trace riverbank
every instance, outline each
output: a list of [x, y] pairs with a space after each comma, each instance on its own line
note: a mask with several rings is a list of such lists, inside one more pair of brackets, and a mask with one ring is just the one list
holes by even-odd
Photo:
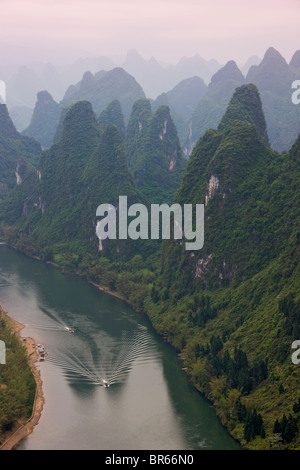
[[20, 425], [9, 434], [11, 435], [7, 435], [5, 443], [0, 448], [0, 450], [13, 450], [20, 441], [30, 434], [31, 434], [34, 428], [38, 423], [41, 415], [44, 403], [44, 399], [41, 376], [39, 371], [36, 366], [36, 362], [38, 358], [35, 342], [33, 338], [26, 337], [26, 341], [24, 341], [24, 337], [20, 335], [24, 325], [11, 318], [7, 312], [6, 312], [0, 307], [1, 311], [3, 312], [11, 326], [13, 331], [19, 338], [26, 348], [28, 355], [28, 362], [36, 383], [36, 391], [32, 414], [30, 418], [24, 423]]
[[[108, 294], [128, 303], [127, 299], [116, 292], [112, 291], [105, 287], [90, 280], [86, 282], [88, 282], [99, 290], [103, 292]], [[77, 272], [67, 271], [60, 265], [52, 261], [45, 261], [40, 258], [41, 257], [35, 256], [29, 256], [32, 258], [36, 260], [41, 262], [45, 262], [50, 265], [57, 268], [65, 275], [78, 275], [78, 273]], [[16, 248], [10, 245], [7, 245], [14, 249], [16, 249]]]
[[[35, 260], [52, 266], [61, 271], [64, 275], [78, 276], [85, 280], [89, 284], [96, 288], [96, 289], [105, 293], [109, 295], [117, 298], [125, 302], [129, 305], [134, 309], [134, 305], [129, 301], [131, 300], [124, 297], [117, 291], [112, 291], [108, 288], [101, 285], [89, 279], [88, 276], [84, 276], [78, 272], [74, 271], [69, 271], [65, 270], [62, 266], [52, 261], [44, 260], [37, 256], [30, 255], [19, 250], [13, 246], [7, 245], [19, 252]], [[167, 341], [178, 353], [178, 348], [176, 348], [172, 342], [171, 338], [163, 331], [156, 327], [152, 317], [149, 310], [145, 306], [145, 309], [143, 309], [143, 313], [148, 320], [155, 331], [164, 341]], [[188, 380], [202, 396], [206, 395], [198, 389], [197, 385], [193, 381], [189, 373], [189, 369], [186, 367], [185, 358], [180, 356], [182, 363], [182, 368], [187, 375]], [[222, 423], [224, 428], [226, 428], [232, 438], [241, 444], [231, 433], [229, 429]]]
[[88, 282], [99, 290], [108, 294], [109, 295], [113, 296], [127, 303], [128, 303], [128, 301], [127, 299], [123, 297], [119, 294], [108, 289], [100, 285], [95, 283], [92, 281], [88, 281]]

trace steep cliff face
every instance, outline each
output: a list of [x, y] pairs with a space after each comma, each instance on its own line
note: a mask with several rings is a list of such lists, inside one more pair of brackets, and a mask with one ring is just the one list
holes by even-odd
[[140, 155], [143, 143], [145, 139], [149, 122], [151, 118], [152, 114], [151, 104], [149, 100], [145, 99], [140, 99], [135, 102], [133, 106], [129, 121], [126, 129], [125, 144], [127, 160], [129, 168], [134, 171], [137, 166], [140, 159]]
[[127, 197], [127, 206], [140, 203], [147, 205], [147, 200], [141, 195], [136, 186], [127, 165], [126, 157], [123, 140], [118, 128], [112, 124], [108, 124], [105, 129], [101, 138], [99, 144], [89, 160], [85, 168], [82, 179], [83, 188], [81, 192], [82, 196], [81, 223], [82, 223], [81, 232], [86, 240], [95, 238], [96, 224], [97, 224], [96, 211], [99, 205], [104, 204], [109, 204], [115, 209], [116, 219], [116, 240], [106, 239], [102, 240], [99, 236], [99, 249], [104, 252], [104, 255], [113, 258], [121, 259], [132, 256], [142, 250], [141, 244], [136, 245], [132, 240], [118, 238], [119, 222], [118, 224], [120, 210], [124, 216], [124, 208], [120, 208], [119, 203], [120, 196]]
[[97, 207], [102, 204], [113, 204], [118, 211], [118, 197], [125, 195], [128, 199], [128, 204], [146, 201], [139, 193], [135, 186], [132, 176], [128, 170], [122, 136], [115, 125], [109, 123], [102, 132], [90, 102], [82, 101], [70, 107], [66, 112], [58, 142], [42, 153], [37, 170], [29, 166], [22, 160], [17, 161], [16, 173], [18, 185], [0, 208], [1, 222], [5, 225], [13, 226], [13, 236], [16, 244], [25, 239], [31, 253], [57, 259], [61, 256], [77, 258], [87, 253], [97, 253], [99, 246], [107, 256], [127, 257], [136, 251], [135, 245], [123, 241], [106, 243], [98, 240], [96, 233], [97, 218], [96, 213]]
[[[297, 421], [298, 384], [300, 369], [291, 362], [291, 345], [300, 335], [299, 282], [300, 184], [300, 135], [288, 153], [280, 155], [265, 144], [265, 128], [258, 91], [250, 84], [237, 89], [217, 130], [208, 130], [198, 142], [191, 155], [175, 201], [181, 204], [205, 204], [204, 245], [201, 250], [188, 252], [179, 241], [166, 241], [163, 248], [160, 273], [145, 304], [153, 323], [183, 355], [190, 379], [214, 404], [224, 424], [228, 426], [234, 436], [251, 448], [270, 448], [277, 445], [274, 424], [277, 420], [282, 422], [283, 415], [290, 416], [290, 424]], [[284, 447], [299, 446], [300, 434], [295, 427], [292, 437], [282, 439]], [[248, 423], [259, 414], [264, 428], [252, 433]]]
[[[200, 254], [196, 252], [191, 255], [183, 252], [182, 255], [190, 267], [183, 272], [175, 274], [182, 280], [186, 277], [186, 284], [192, 282], [193, 278], [202, 279], [205, 285], [222, 285], [225, 281], [232, 282], [235, 276], [243, 278], [248, 273], [255, 272], [257, 263], [262, 265], [266, 251], [262, 252], [258, 242], [260, 238], [261, 220], [255, 229], [247, 224], [248, 212], [259, 209], [254, 205], [251, 210], [251, 205], [256, 198], [261, 198], [265, 191], [264, 187], [269, 169], [274, 164], [274, 157], [272, 152], [264, 143], [256, 127], [248, 122], [234, 120], [226, 125], [223, 132], [208, 131], [200, 141], [191, 156], [180, 188], [175, 199], [182, 205], [187, 203], [198, 204], [205, 204], [205, 245]], [[201, 260], [201, 277], [199, 273], [198, 259], [206, 259], [205, 270]], [[175, 268], [169, 265], [171, 274]], [[169, 271], [166, 267], [166, 277]], [[174, 261], [173, 256], [170, 265]]]
[[[83, 169], [87, 161], [99, 140], [100, 136], [100, 129], [90, 103], [85, 102], [79, 102], [72, 107], [66, 115], [61, 138], [58, 143], [42, 153], [36, 170], [27, 166], [27, 173], [18, 171], [20, 185], [9, 196], [2, 207], [2, 221], [15, 226], [22, 233], [30, 234], [36, 240], [37, 246], [49, 246], [54, 243], [63, 242], [74, 237], [80, 223], [75, 215], [80, 193], [80, 181]], [[9, 207], [14, 206], [10, 214]], [[19, 203], [13, 206], [17, 199]], [[22, 209], [20, 202], [23, 198]]]
[[99, 117], [99, 123], [102, 130], [104, 130], [110, 124], [116, 125], [120, 133], [123, 138], [125, 137], [125, 124], [124, 117], [121, 106], [119, 100], [113, 100], [102, 112]]
[[37, 163], [41, 150], [41, 146], [34, 139], [23, 136], [17, 131], [9, 115], [7, 108], [5, 104], [0, 104], [0, 199], [6, 195], [14, 186], [20, 182], [19, 172], [16, 169], [19, 159], [22, 158], [26, 161], [33, 164]]
[[265, 144], [269, 146], [269, 141], [266, 123], [259, 92], [256, 86], [252, 84], [247, 84], [236, 89], [225, 113], [219, 125], [218, 129], [223, 130], [229, 122], [236, 120], [241, 120], [255, 125], [259, 132]]
[[166, 106], [160, 106], [155, 113], [152, 113], [150, 102], [146, 100], [142, 100], [135, 104], [128, 126], [126, 136], [126, 151], [128, 164], [138, 188], [150, 201], [163, 203], [172, 201], [175, 193], [179, 186], [185, 166], [185, 164], [175, 125], [171, 117], [169, 108]]

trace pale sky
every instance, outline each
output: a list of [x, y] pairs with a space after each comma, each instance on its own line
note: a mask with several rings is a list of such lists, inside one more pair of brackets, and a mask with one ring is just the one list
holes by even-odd
[[273, 46], [289, 61], [295, 50], [300, 49], [300, 0], [139, 0], [0, 0], [0, 61], [4, 64], [8, 62], [25, 62], [29, 60], [58, 61], [72, 61], [79, 57], [87, 57], [125, 55], [128, 49], [136, 49], [146, 60], [152, 56], [167, 63], [175, 63], [183, 56], [191, 57], [197, 53], [206, 59], [216, 58], [221, 64], [232, 58], [242, 64], [253, 54], [262, 57], [269, 46]]

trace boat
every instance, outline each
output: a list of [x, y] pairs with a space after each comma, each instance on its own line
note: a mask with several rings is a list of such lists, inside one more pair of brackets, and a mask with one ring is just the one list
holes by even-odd
[[67, 327], [66, 326], [66, 330], [71, 333], [74, 333], [74, 329]]
[[41, 344], [37, 344], [36, 347], [39, 359], [40, 362], [46, 361], [45, 360], [47, 353], [45, 347]]

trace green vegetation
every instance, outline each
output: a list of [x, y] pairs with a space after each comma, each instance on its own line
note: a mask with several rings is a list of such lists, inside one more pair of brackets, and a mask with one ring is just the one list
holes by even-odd
[[12, 188], [17, 185], [16, 170], [17, 164], [20, 159], [32, 164], [37, 164], [41, 151], [41, 146], [34, 139], [23, 136], [19, 133], [17, 131], [10, 118], [5, 104], [0, 104], [0, 200], [5, 197]]
[[123, 114], [119, 100], [113, 100], [102, 112], [99, 117], [99, 122], [101, 129], [105, 130], [106, 126], [110, 124], [114, 124], [118, 129], [120, 133], [123, 138], [125, 137], [125, 123]]
[[177, 130], [179, 139], [181, 144], [184, 143], [189, 131], [189, 127], [188, 123], [197, 104], [204, 96], [207, 90], [207, 86], [201, 78], [197, 76], [193, 76], [193, 77], [185, 79], [180, 82], [171, 90], [158, 96], [152, 104], [152, 108], [154, 112], [162, 105], [168, 106], [170, 109], [171, 115]]
[[255, 125], [257, 128], [266, 145], [269, 145], [269, 141], [267, 133], [267, 129], [264, 115], [258, 89], [254, 84], [247, 84], [237, 88], [219, 125], [218, 130], [223, 131], [229, 123], [234, 120], [244, 121]]
[[[300, 449], [300, 403], [299, 399], [300, 367], [291, 363], [292, 341], [299, 339], [300, 301], [300, 172], [300, 135], [288, 153], [278, 154], [268, 146], [266, 128], [258, 89], [252, 85], [243, 85], [236, 90], [218, 129], [208, 129], [195, 147], [185, 169], [177, 134], [167, 106], [161, 106], [152, 114], [150, 102], [144, 99], [135, 101], [126, 131], [125, 142], [117, 126], [109, 122], [101, 130], [90, 103], [85, 101], [76, 103], [66, 111], [59, 140], [48, 150], [42, 153], [37, 172], [26, 163], [22, 183], [11, 191], [0, 205], [1, 234], [7, 242], [26, 253], [56, 263], [65, 270], [74, 272], [122, 296], [139, 312], [146, 312], [157, 331], [168, 338], [172, 345], [183, 355], [189, 378], [202, 393], [213, 403], [222, 422], [237, 439], [250, 449]], [[205, 204], [205, 240], [203, 249], [194, 252], [186, 251], [180, 242], [168, 241], [162, 242], [117, 240], [104, 242], [100, 248], [95, 232], [97, 206], [103, 202], [117, 205], [119, 195], [128, 195], [129, 203], [177, 202], [181, 204]], [[237, 73], [235, 64], [230, 64], [227, 71], [231, 87]]]
[[36, 384], [28, 363], [27, 351], [13, 332], [8, 321], [0, 307], [0, 337], [6, 346], [6, 364], [0, 364], [0, 444], [7, 432], [12, 430], [16, 425], [21, 423], [30, 418], [32, 412], [36, 388]]
[[[291, 345], [299, 336], [300, 273], [299, 269], [300, 187], [299, 161], [300, 155], [300, 136], [288, 154], [280, 155], [270, 150], [263, 142], [256, 118], [252, 124], [235, 119], [237, 114], [233, 113], [220, 131], [209, 130], [199, 141], [192, 154], [175, 201], [181, 203], [206, 203], [205, 216], [205, 243], [201, 252], [188, 253], [179, 243], [165, 242], [162, 255], [162, 268], [153, 285], [154, 297], [145, 299], [145, 307], [156, 329], [168, 337], [173, 345], [182, 353], [191, 381], [213, 402], [222, 421], [236, 438], [250, 448], [300, 448], [299, 413], [292, 410], [299, 397], [300, 368], [291, 362]], [[282, 431], [274, 434], [273, 427], [276, 420], [281, 421], [284, 415], [293, 417], [289, 420], [288, 440], [285, 434], [285, 426], [281, 426]], [[242, 420], [239, 414], [239, 405], [247, 409]], [[248, 87], [242, 87], [237, 91], [248, 93]], [[259, 108], [255, 114], [259, 116]]]
[[128, 161], [128, 165], [133, 175], [136, 184], [139, 189], [151, 202], [160, 203], [171, 203], [184, 173], [185, 165], [176, 129], [167, 106], [160, 106], [154, 114], [152, 114], [150, 101], [146, 100], [138, 100], [134, 105], [127, 129], [126, 134], [126, 153]]
[[[213, 76], [205, 94], [198, 102], [193, 111], [185, 137], [181, 140], [184, 153], [189, 155], [200, 137], [210, 128], [217, 128], [224, 114], [235, 89], [246, 83], [255, 85], [259, 91], [268, 131], [268, 135], [271, 148], [279, 152], [288, 151], [296, 140], [299, 133], [299, 108], [293, 104], [291, 98], [292, 94], [291, 85], [293, 81], [299, 79], [298, 56], [296, 52], [289, 65], [278, 51], [271, 47], [266, 52], [263, 59], [259, 65], [251, 66], [245, 78], [234, 62], [230, 61]], [[249, 119], [249, 113], [240, 113], [241, 120]], [[232, 111], [228, 109], [229, 114]]]

